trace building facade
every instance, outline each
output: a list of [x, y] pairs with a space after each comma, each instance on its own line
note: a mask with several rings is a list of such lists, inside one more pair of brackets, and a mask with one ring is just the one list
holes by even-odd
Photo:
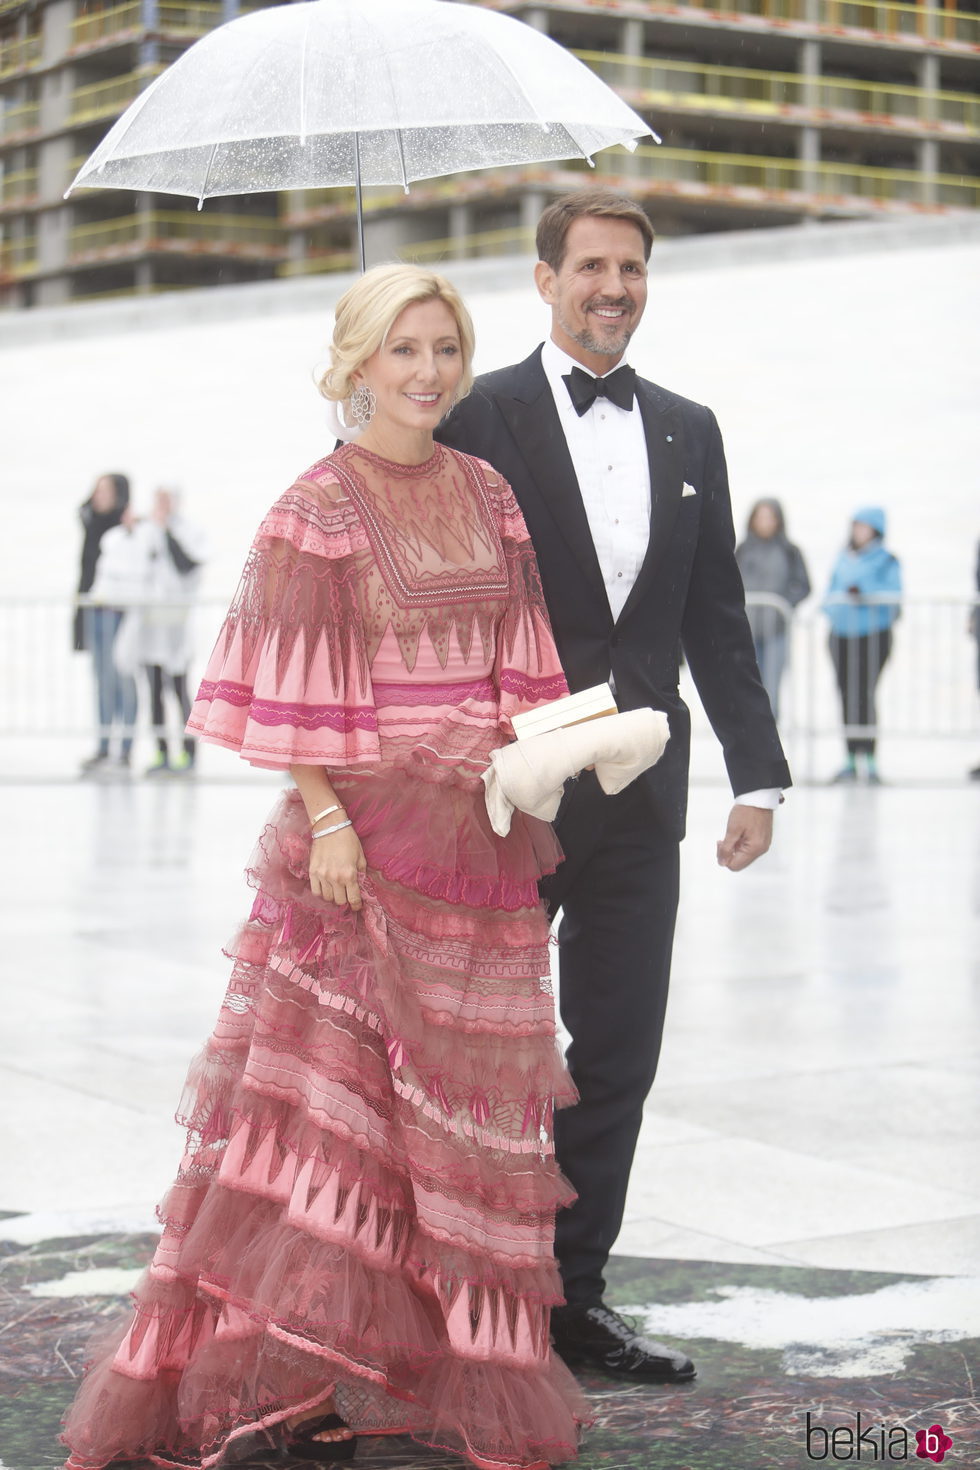
[[[475, 0], [498, 8], [551, 35], [582, 58], [656, 128], [664, 144], [600, 153], [593, 169], [579, 162], [474, 172], [414, 184], [408, 197], [400, 190], [366, 190], [367, 259], [444, 260], [530, 248], [535, 220], [548, 199], [591, 178], [625, 189], [642, 200], [661, 235], [976, 209], [980, 204], [980, 17], [975, 10], [874, 0]], [[113, 190], [81, 190], [62, 198], [79, 166], [142, 88], [205, 32], [256, 5], [173, 0], [0, 0], [0, 306], [13, 309], [130, 292], [138, 293], [351, 268], [354, 200], [352, 189], [214, 199], [199, 213], [194, 200]]]

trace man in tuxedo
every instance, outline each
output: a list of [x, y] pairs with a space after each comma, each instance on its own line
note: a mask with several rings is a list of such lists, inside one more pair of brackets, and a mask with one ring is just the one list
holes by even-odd
[[711, 411], [639, 377], [621, 361], [644, 312], [653, 229], [639, 205], [607, 190], [585, 189], [555, 201], [540, 218], [535, 283], [552, 316], [550, 339], [519, 364], [483, 375], [442, 427], [444, 442], [490, 461], [512, 484], [535, 546], [556, 640], [572, 693], [610, 680], [621, 710], [647, 706], [667, 712], [671, 737], [661, 762], [618, 796], [607, 798], [589, 772], [570, 785], [555, 822], [566, 860], [542, 888], [553, 913], [560, 910], [560, 1013], [571, 1038], [567, 1059], [581, 1101], [555, 1118], [558, 1159], [579, 1198], [558, 1217], [556, 1243], [567, 1303], [552, 1314], [556, 1349], [568, 1363], [651, 1381], [675, 1382], [694, 1377], [695, 1367], [683, 1353], [644, 1337], [603, 1304], [605, 1262], [619, 1232], [643, 1104], [654, 1078], [664, 1021], [678, 892], [679, 843], [684, 833], [690, 741], [690, 715], [677, 690], [681, 647], [724, 755], [736, 800], [716, 852], [719, 863], [737, 872], [768, 850], [775, 808], [790, 777], [756, 661], [734, 551], [735, 541], [722, 439]]

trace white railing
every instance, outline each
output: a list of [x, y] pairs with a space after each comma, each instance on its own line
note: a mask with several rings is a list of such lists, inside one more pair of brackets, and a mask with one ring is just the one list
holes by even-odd
[[[875, 694], [876, 726], [844, 725], [841, 698], [830, 650], [830, 626], [817, 592], [796, 612], [779, 597], [748, 593], [747, 606], [772, 607], [784, 621], [788, 634], [788, 658], [781, 689], [779, 728], [796, 782], [823, 781], [842, 765], [846, 738], [877, 737], [882, 768], [912, 780], [960, 779], [966, 762], [975, 765], [980, 758], [980, 696], [978, 692], [978, 647], [973, 635], [975, 600], [904, 595], [892, 634], [891, 653], [883, 667]], [[682, 692], [693, 710], [693, 774], [721, 774], [721, 759], [688, 674], [682, 680]], [[889, 596], [871, 602], [892, 602]]]
[[[962, 776], [964, 752], [974, 765], [980, 758], [980, 700], [977, 689], [977, 644], [970, 630], [974, 602], [969, 598], [905, 597], [877, 695], [877, 730], [886, 771], [897, 763], [887, 757], [902, 746], [901, 769], [907, 779]], [[72, 652], [73, 598], [0, 598], [0, 778], [52, 769], [51, 743], [60, 740], [89, 741], [96, 731], [94, 684], [90, 654]], [[795, 615], [781, 599], [749, 594], [749, 605], [776, 607], [789, 630], [789, 656], [781, 693], [780, 728], [797, 782], [825, 779], [841, 762], [844, 735], [839, 695], [828, 649], [829, 627], [815, 596]], [[191, 611], [194, 657], [190, 682], [192, 690], [216, 637], [227, 606], [227, 599], [199, 601]], [[720, 773], [720, 756], [686, 670], [681, 685], [693, 712], [694, 747], [693, 776]], [[140, 735], [149, 751], [148, 689], [140, 679]], [[73, 771], [72, 757], [65, 757], [65, 775]]]

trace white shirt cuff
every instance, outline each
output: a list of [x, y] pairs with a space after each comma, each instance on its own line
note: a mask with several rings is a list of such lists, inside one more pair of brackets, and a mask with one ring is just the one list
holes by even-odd
[[735, 797], [735, 805], [740, 805], [775, 810], [783, 800], [783, 795], [779, 788], [756, 790]]

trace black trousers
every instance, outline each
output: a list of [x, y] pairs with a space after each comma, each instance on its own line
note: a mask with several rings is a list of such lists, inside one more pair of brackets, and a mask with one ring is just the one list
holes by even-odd
[[[846, 638], [833, 633], [830, 638], [830, 651], [841, 696], [844, 727], [856, 726], [875, 727], [877, 723], [875, 693], [878, 680], [891, 651], [892, 636], [890, 628], [859, 636]], [[875, 751], [875, 737], [873, 733], [867, 735], [845, 736], [849, 754], [865, 753], [872, 756]]]
[[[166, 758], [168, 751], [168, 743], [166, 735], [166, 721], [164, 703], [164, 680], [169, 680], [184, 723], [189, 719], [192, 704], [187, 688], [187, 673], [168, 675], [160, 665], [146, 665], [150, 685], [151, 703], [151, 720], [160, 753]], [[193, 758], [195, 751], [195, 741], [190, 737], [185, 736], [182, 743], [184, 751]]]
[[615, 797], [605, 797], [592, 773], [584, 773], [566, 799], [555, 824], [567, 859], [541, 887], [553, 915], [560, 908], [560, 1015], [571, 1037], [567, 1061], [581, 1101], [555, 1115], [557, 1160], [579, 1196], [574, 1205], [558, 1213], [555, 1246], [568, 1303], [593, 1306], [602, 1299], [606, 1260], [621, 1227], [630, 1172], [646, 1098], [656, 1073], [665, 1015], [678, 896], [679, 850], [677, 842], [657, 833], [644, 794], [634, 786]]

